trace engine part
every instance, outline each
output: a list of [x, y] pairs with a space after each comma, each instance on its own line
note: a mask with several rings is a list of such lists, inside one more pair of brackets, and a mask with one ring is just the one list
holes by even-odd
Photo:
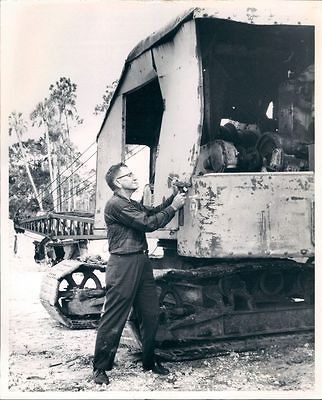
[[265, 165], [272, 171], [300, 171], [307, 170], [309, 166], [308, 161], [308, 146], [305, 144], [297, 142], [292, 142], [273, 132], [267, 132], [259, 139], [256, 145], [256, 148], [261, 157], [264, 161]]
[[205, 160], [204, 164], [204, 168], [216, 172], [222, 172], [226, 169], [236, 168], [238, 161], [238, 152], [235, 146], [231, 143], [226, 141], [220, 140], [216, 140], [209, 145], [209, 157]]

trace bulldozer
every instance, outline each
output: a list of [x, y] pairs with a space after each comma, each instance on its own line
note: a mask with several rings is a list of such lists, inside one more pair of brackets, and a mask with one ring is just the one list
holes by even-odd
[[[172, 359], [208, 355], [214, 343], [226, 340], [245, 340], [249, 337], [314, 330], [314, 120], [314, 25], [291, 14], [287, 17], [248, 8], [233, 16], [222, 11], [194, 8], [179, 16], [165, 27], [139, 43], [129, 54], [97, 138], [96, 207], [89, 234], [80, 238], [105, 238], [104, 205], [112, 193], [105, 181], [105, 174], [109, 167], [125, 159], [126, 145], [144, 146], [146, 155], [144, 167], [147, 181], [143, 193], [143, 204], [151, 206], [160, 204], [172, 191], [171, 182], [175, 179], [188, 196], [182, 212], [165, 227], [147, 235], [156, 242], [160, 250], [158, 258], [151, 255], [161, 310], [156, 346]], [[103, 279], [106, 264], [104, 260], [88, 261], [66, 258], [51, 267], [42, 284], [41, 302], [53, 318], [69, 328], [89, 328], [97, 326], [105, 293]], [[139, 345], [140, 331], [134, 315], [129, 315], [126, 334]], [[62, 228], [75, 227], [75, 220]]]

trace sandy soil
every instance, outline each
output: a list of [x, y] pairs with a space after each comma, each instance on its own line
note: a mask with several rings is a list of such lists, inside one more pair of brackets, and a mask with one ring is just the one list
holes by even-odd
[[17, 255], [10, 247], [10, 297], [9, 301], [10, 317], [9, 346], [9, 392], [45, 392], [49, 391], [66, 392], [84, 391], [88, 392], [121, 391], [125, 393], [147, 391], [222, 391], [226, 390], [245, 391], [310, 391], [314, 389], [314, 340], [312, 334], [290, 335], [271, 342], [261, 349], [240, 353], [230, 352], [226, 355], [200, 360], [176, 363], [164, 363], [172, 370], [168, 377], [160, 377], [150, 373], [143, 372], [140, 365], [125, 347], [121, 347], [117, 355], [117, 365], [110, 374], [111, 385], [96, 386], [91, 380], [91, 367], [95, 336], [95, 330], [69, 330], [52, 321], [39, 300], [40, 281], [47, 266], [34, 263], [33, 257], [32, 238], [19, 234]]

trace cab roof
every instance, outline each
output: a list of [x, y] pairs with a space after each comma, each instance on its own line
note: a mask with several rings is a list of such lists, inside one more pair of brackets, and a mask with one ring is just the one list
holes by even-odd
[[259, 8], [238, 5], [238, 11], [236, 5], [232, 13], [232, 6], [230, 2], [225, 3], [221, 1], [220, 9], [199, 8], [199, 7], [189, 9], [178, 16], [161, 29], [153, 33], [138, 43], [129, 54], [125, 61], [118, 84], [112, 97], [99, 132], [96, 139], [98, 139], [110, 111], [117, 96], [130, 63], [144, 53], [152, 48], [170, 40], [178, 31], [183, 24], [192, 19], [218, 19], [256, 25], [314, 25], [314, 13], [311, 9], [308, 14], [308, 5], [313, 2], [308, 1], [307, 4], [300, 4], [293, 7], [288, 7], [286, 16], [285, 9], [281, 7], [271, 8], [267, 6]]

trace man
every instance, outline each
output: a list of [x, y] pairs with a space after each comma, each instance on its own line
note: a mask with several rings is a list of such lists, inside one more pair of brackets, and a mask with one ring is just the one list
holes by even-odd
[[164, 375], [170, 372], [155, 360], [154, 351], [155, 335], [158, 327], [159, 307], [157, 293], [152, 271], [152, 267], [147, 254], [148, 249], [145, 232], [150, 232], [165, 226], [174, 216], [176, 211], [184, 205], [185, 195], [173, 193], [162, 205], [154, 208], [146, 207], [131, 199], [132, 194], [138, 189], [138, 182], [134, 175], [125, 164], [119, 163], [111, 167], [106, 174], [106, 182], [115, 194], [107, 203], [104, 212], [110, 256], [106, 271], [106, 295], [102, 314], [97, 333], [93, 366], [94, 381], [98, 384], [109, 384], [109, 379], [105, 372], [112, 369], [115, 356], [123, 329], [132, 306], [139, 320], [142, 343], [142, 360], [144, 370], [150, 370], [155, 373]]

